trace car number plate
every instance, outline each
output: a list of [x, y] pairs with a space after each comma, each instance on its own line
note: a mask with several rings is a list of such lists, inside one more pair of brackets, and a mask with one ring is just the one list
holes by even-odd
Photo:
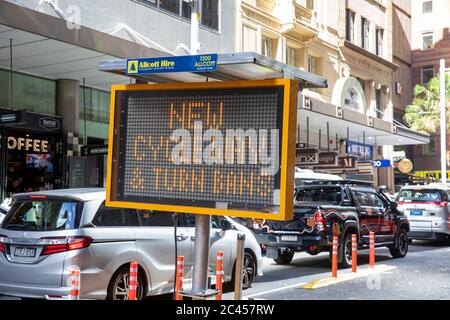
[[423, 211], [417, 210], [414, 210], [410, 211], [410, 216], [423, 216]]
[[36, 249], [34, 248], [27, 248], [19, 247], [15, 249], [14, 255], [18, 257], [35, 257], [36, 255]]
[[284, 241], [297, 241], [297, 236], [289, 236], [285, 235], [281, 237], [281, 240]]

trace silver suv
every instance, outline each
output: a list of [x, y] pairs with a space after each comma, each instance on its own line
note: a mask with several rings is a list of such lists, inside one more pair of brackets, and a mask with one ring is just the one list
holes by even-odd
[[450, 221], [449, 194], [446, 188], [435, 185], [429, 185], [427, 186], [408, 186], [401, 189], [397, 197], [398, 210], [403, 211], [406, 215], [410, 223], [410, 231], [409, 236], [411, 239], [430, 240], [441, 240], [448, 239], [450, 234]]
[[[139, 264], [138, 281], [138, 298], [172, 292], [175, 267], [175, 240], [173, 215], [169, 213], [112, 208], [104, 206], [105, 194], [104, 189], [71, 189], [16, 195], [11, 209], [3, 221], [0, 230], [0, 294], [11, 296], [34, 298], [61, 299], [68, 295], [70, 287], [70, 271], [73, 266], [78, 266], [81, 271], [81, 299], [127, 299], [129, 263], [136, 260]], [[246, 234], [244, 263], [246, 267], [244, 274], [244, 288], [250, 286], [255, 276], [261, 272], [262, 259], [260, 247], [250, 231], [226, 217], [222, 218], [213, 217], [212, 221], [209, 263], [211, 272], [215, 271], [215, 260], [217, 251], [224, 251], [224, 281], [231, 281], [236, 257], [236, 240], [238, 232]], [[177, 254], [185, 256], [185, 289], [190, 286], [195, 234], [195, 216], [181, 213], [178, 217], [177, 240]]]

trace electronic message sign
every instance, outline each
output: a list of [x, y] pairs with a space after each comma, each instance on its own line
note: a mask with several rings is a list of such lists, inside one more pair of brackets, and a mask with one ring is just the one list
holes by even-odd
[[296, 155], [296, 137], [298, 82], [291, 80], [263, 80], [259, 81], [244, 81], [197, 83], [128, 85], [112, 87], [107, 189], [107, 206], [200, 214], [223, 215], [280, 220], [292, 219], [293, 203], [293, 184]]

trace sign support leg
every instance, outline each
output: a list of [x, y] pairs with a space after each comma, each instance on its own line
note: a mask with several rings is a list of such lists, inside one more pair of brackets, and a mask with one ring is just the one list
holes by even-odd
[[196, 218], [195, 234], [194, 253], [193, 275], [192, 294], [201, 294], [206, 292], [208, 288], [208, 271], [209, 249], [210, 235], [211, 215], [197, 215]]

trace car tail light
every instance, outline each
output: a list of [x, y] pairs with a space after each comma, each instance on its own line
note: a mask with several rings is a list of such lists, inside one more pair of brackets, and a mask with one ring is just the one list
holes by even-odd
[[316, 213], [315, 212], [314, 219], [316, 223], [316, 227], [319, 232], [324, 230], [324, 218], [321, 212], [320, 211]]
[[79, 236], [79, 237], [50, 238], [43, 238], [39, 240], [38, 244], [43, 245], [43, 249], [41, 255], [48, 255], [63, 252], [74, 250], [82, 249], [87, 247], [91, 244], [92, 240], [90, 237]]
[[439, 203], [440, 207], [448, 207], [449, 203], [447, 202], [441, 202]]
[[6, 247], [5, 243], [6, 241], [6, 237], [0, 235], [0, 252], [6, 252]]
[[27, 197], [30, 199], [46, 199], [49, 197], [45, 195], [32, 195]]

